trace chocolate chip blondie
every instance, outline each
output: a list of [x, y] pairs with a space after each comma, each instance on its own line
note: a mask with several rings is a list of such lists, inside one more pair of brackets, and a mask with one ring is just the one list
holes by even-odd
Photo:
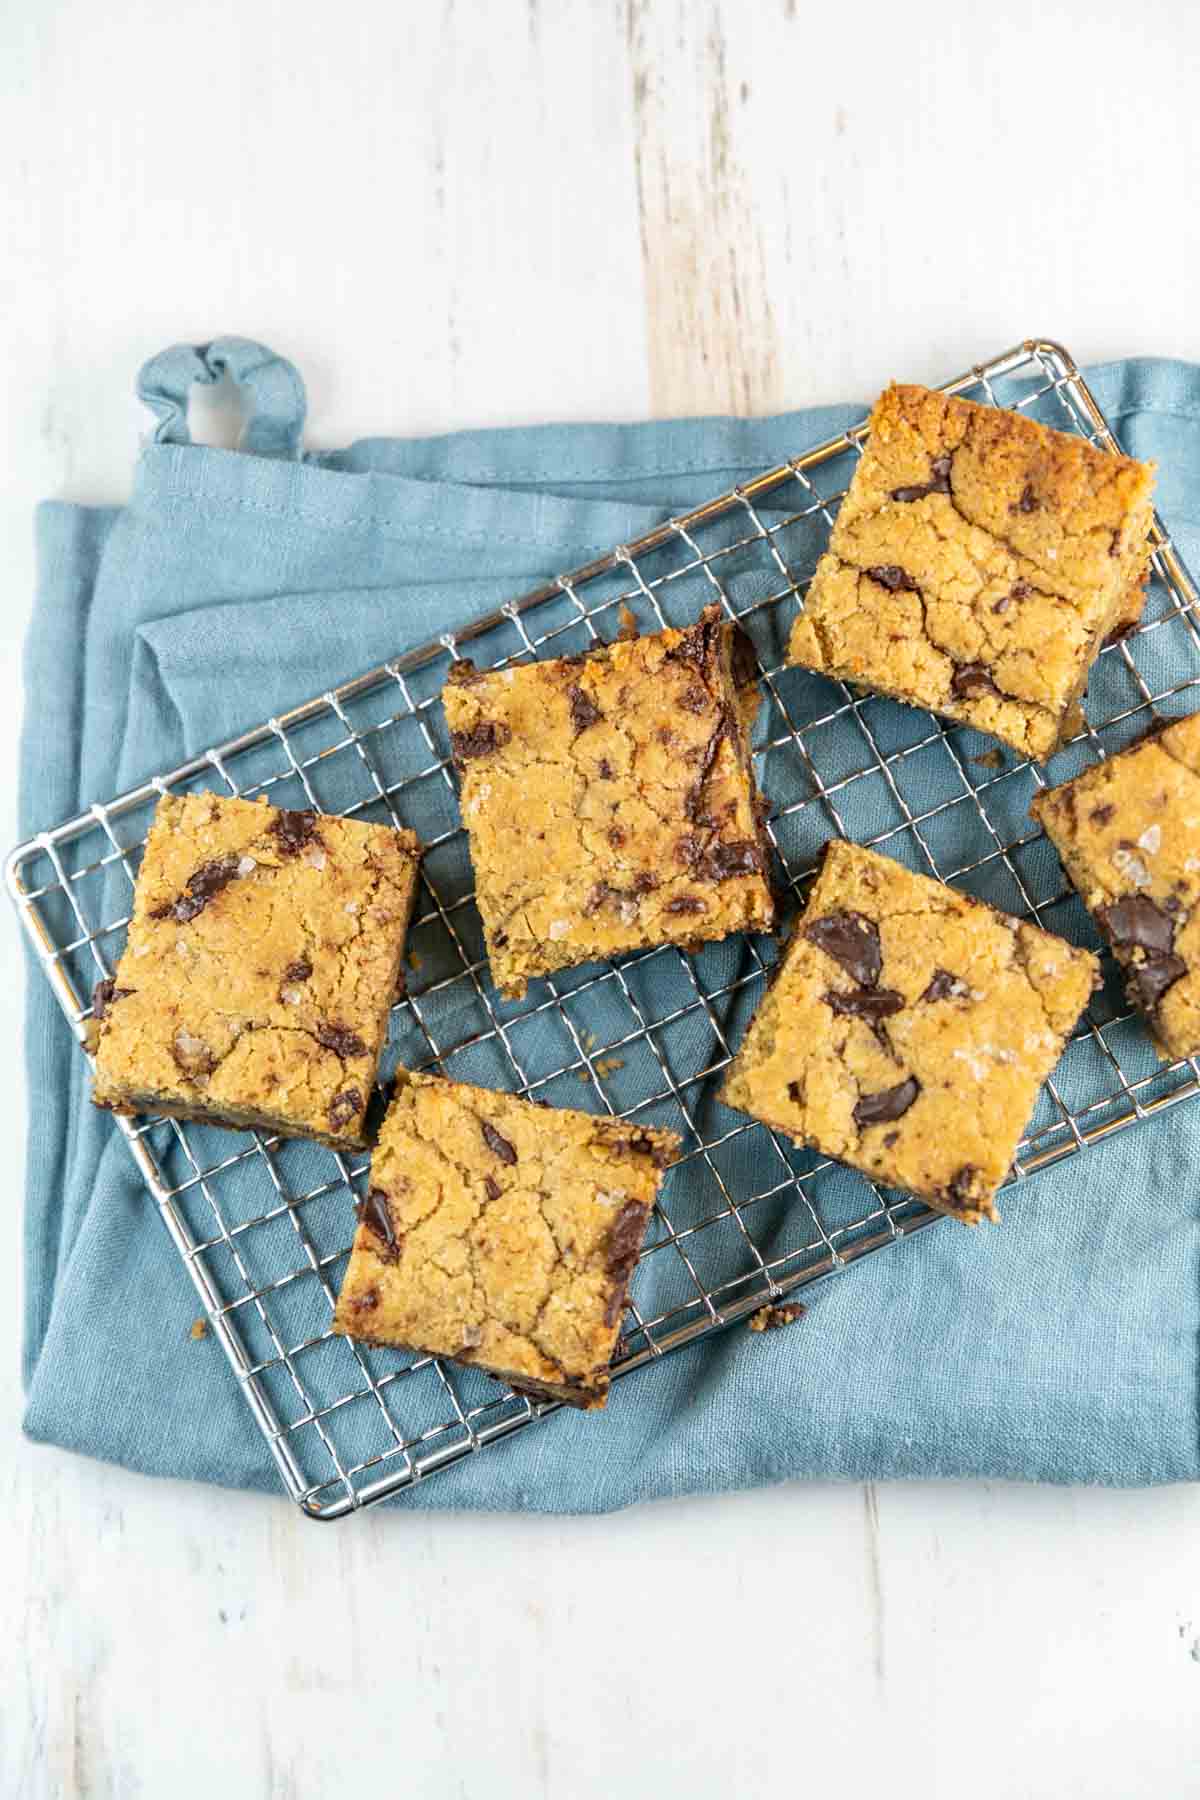
[[666, 943], [689, 944], [772, 927], [774, 912], [747, 740], [758, 697], [747, 640], [713, 605], [690, 627], [614, 643], [583, 656], [482, 673], [460, 663], [443, 692], [493, 978], [503, 994], [520, 998], [530, 978], [599, 958]]
[[603, 1407], [627, 1289], [665, 1168], [678, 1152], [679, 1139], [669, 1131], [645, 1129], [571, 1110], [548, 1109], [527, 1100], [434, 1077], [402, 1073], [371, 1162], [369, 1187], [335, 1313], [333, 1331], [376, 1344], [402, 1347], [473, 1364], [531, 1395], [589, 1409]]
[[830, 844], [777, 976], [758, 1009], [723, 1087], [723, 1100], [793, 1138], [970, 1224], [997, 1217], [993, 1195], [1007, 1172], [1042, 1082], [1056, 1062], [1095, 982], [1098, 962], [1088, 953], [869, 850], [836, 840]]
[[1149, 564], [1153, 466], [1099, 451], [1083, 439], [1049, 429], [1024, 416], [913, 386], [891, 386], [875, 405], [865, 448], [791, 635], [789, 661], [972, 725], [1040, 761], [1076, 730], [1088, 673], [1106, 638], [1138, 623]]
[[1138, 742], [1071, 781], [1038, 794], [1030, 809], [1057, 848], [1067, 873], [1124, 970], [1131, 1001], [1144, 1011], [1155, 1046], [1167, 1058], [1200, 1054], [1200, 713], [1150, 732]]
[[124, 1112], [151, 1112], [308, 1137], [345, 1149], [363, 1145], [366, 1108], [385, 1036], [417, 882], [419, 846], [413, 833], [208, 793], [160, 799], [138, 876], [127, 943], [113, 979], [99, 984], [94, 999], [96, 1104]]

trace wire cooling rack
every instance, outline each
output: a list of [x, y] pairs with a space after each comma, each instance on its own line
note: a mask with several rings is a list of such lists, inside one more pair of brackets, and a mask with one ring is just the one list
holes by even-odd
[[[438, 696], [449, 664], [467, 647], [483, 666], [575, 652], [612, 635], [629, 607], [644, 630], [689, 621], [714, 598], [748, 630], [759, 656], [763, 696], [753, 744], [782, 886], [796, 900], [828, 835], [852, 837], [1086, 944], [1096, 937], [1026, 809], [1044, 774], [970, 731], [783, 665], [787, 633], [866, 435], [861, 425], [515, 601], [463, 631], [408, 653], [26, 842], [7, 860], [7, 882], [38, 959], [83, 1048], [94, 981], [112, 971], [123, 941], [138, 856], [159, 795], [205, 787], [414, 826], [427, 846], [404, 993], [392, 1011], [390, 1053], [407, 1065], [675, 1129], [684, 1139], [683, 1159], [669, 1174], [633, 1284], [614, 1372], [621, 1376], [938, 1221], [938, 1215], [723, 1108], [714, 1091], [778, 953], [773, 939], [739, 939], [689, 955], [667, 948], [537, 981], [522, 1002], [502, 1002], [490, 984]], [[367, 1162], [306, 1144], [168, 1120], [117, 1120], [291, 1494], [311, 1516], [334, 1518], [407, 1488], [555, 1410], [517, 1397], [478, 1371], [333, 1338], [328, 1330]], [[1085, 1015], [1031, 1121], [1011, 1178], [1027, 1176], [1198, 1092], [1196, 1063], [1159, 1064], [1113, 978]], [[1122, 746], [1157, 718], [1189, 710], [1200, 676], [1200, 640], [1192, 582], [1156, 518], [1151, 592], [1142, 629], [1104, 652], [1092, 678], [1086, 731], [1055, 759], [1055, 780]], [[947, 384], [946, 391], [1021, 410], [1115, 452], [1115, 439], [1071, 357], [1055, 343], [1031, 340]]]

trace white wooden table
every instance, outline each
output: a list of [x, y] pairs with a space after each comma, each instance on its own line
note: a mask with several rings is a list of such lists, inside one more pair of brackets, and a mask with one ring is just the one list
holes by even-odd
[[[0, 19], [0, 290], [5, 592], [0, 738], [14, 752], [21, 637], [31, 578], [28, 511], [36, 497], [121, 498], [143, 420], [130, 396], [138, 363], [166, 343], [233, 331], [264, 338], [299, 361], [310, 385], [312, 443], [481, 423], [773, 409], [869, 394], [892, 374], [936, 380], [1032, 331], [1058, 335], [1086, 360], [1146, 351], [1200, 357], [1195, 217], [1197, 14], [1174, 1], [1046, 3], [811, 6], [804, 0], [555, 0], [425, 7], [218, 0], [204, 8], [10, 0]], [[0, 1795], [431, 1796], [729, 1795], [881, 1785], [889, 1800], [1194, 1794], [1200, 1735], [1200, 1497], [1190, 1489], [1128, 1494], [977, 1485], [850, 1488], [799, 1486], [588, 1521], [372, 1514], [322, 1531], [281, 1502], [148, 1481], [17, 1441], [15, 1247], [0, 1315]], [[6, 920], [0, 972], [10, 1003], [0, 1101], [14, 1146], [25, 1130], [15, 1013], [21, 959]]]

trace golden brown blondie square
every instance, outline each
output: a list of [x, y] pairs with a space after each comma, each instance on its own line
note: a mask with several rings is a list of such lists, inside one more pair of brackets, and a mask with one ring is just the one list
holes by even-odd
[[1188, 1057], [1200, 1053], [1200, 713], [1152, 731], [1124, 751], [1034, 798], [1031, 809], [1057, 849], [1067, 873], [1125, 972], [1130, 999], [1145, 1013], [1156, 1048], [1167, 1058]]
[[871, 415], [869, 438], [790, 638], [789, 661], [864, 686], [987, 732], [1036, 760], [1045, 760], [1078, 726], [1078, 709], [1092, 664], [1108, 636], [1138, 623], [1150, 553], [1153, 466], [1099, 451], [1080, 437], [1051, 430], [1019, 414], [908, 385], [886, 389]]
[[627, 1289], [665, 1167], [679, 1151], [676, 1135], [566, 1109], [550, 1109], [514, 1096], [423, 1075], [402, 1073], [371, 1162], [370, 1183], [335, 1313], [334, 1332], [378, 1344], [403, 1347], [477, 1366], [531, 1394], [586, 1408], [603, 1407]]
[[1092, 989], [1098, 964], [1090, 953], [875, 853], [836, 839], [831, 842], [774, 982], [758, 1008], [722, 1089], [724, 1102], [887, 1185], [902, 1188], [970, 1224], [997, 1217], [993, 1197], [1009, 1168], [1041, 1083], [1054, 1067]]
[[482, 673], [463, 663], [443, 692], [492, 974], [502, 993], [519, 998], [531, 978], [598, 958], [662, 944], [691, 944], [771, 927], [775, 914], [746, 738], [757, 694], [740, 652], [744, 639], [713, 605], [692, 626], [614, 643], [583, 656]]
[[97, 1029], [94, 1100], [121, 1112], [151, 1112], [315, 1138], [339, 1148], [362, 1146], [367, 1103], [386, 1033], [417, 882], [420, 846], [412, 832], [206, 793], [160, 799], [138, 876], [128, 940], [113, 979], [98, 986], [93, 1005]]

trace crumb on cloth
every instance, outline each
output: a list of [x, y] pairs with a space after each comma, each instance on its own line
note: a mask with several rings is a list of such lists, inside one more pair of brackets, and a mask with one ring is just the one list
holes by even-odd
[[762, 1332], [781, 1328], [797, 1321], [804, 1316], [806, 1309], [800, 1302], [789, 1302], [764, 1306], [753, 1314], [748, 1321], [749, 1330], [757, 1332]]

